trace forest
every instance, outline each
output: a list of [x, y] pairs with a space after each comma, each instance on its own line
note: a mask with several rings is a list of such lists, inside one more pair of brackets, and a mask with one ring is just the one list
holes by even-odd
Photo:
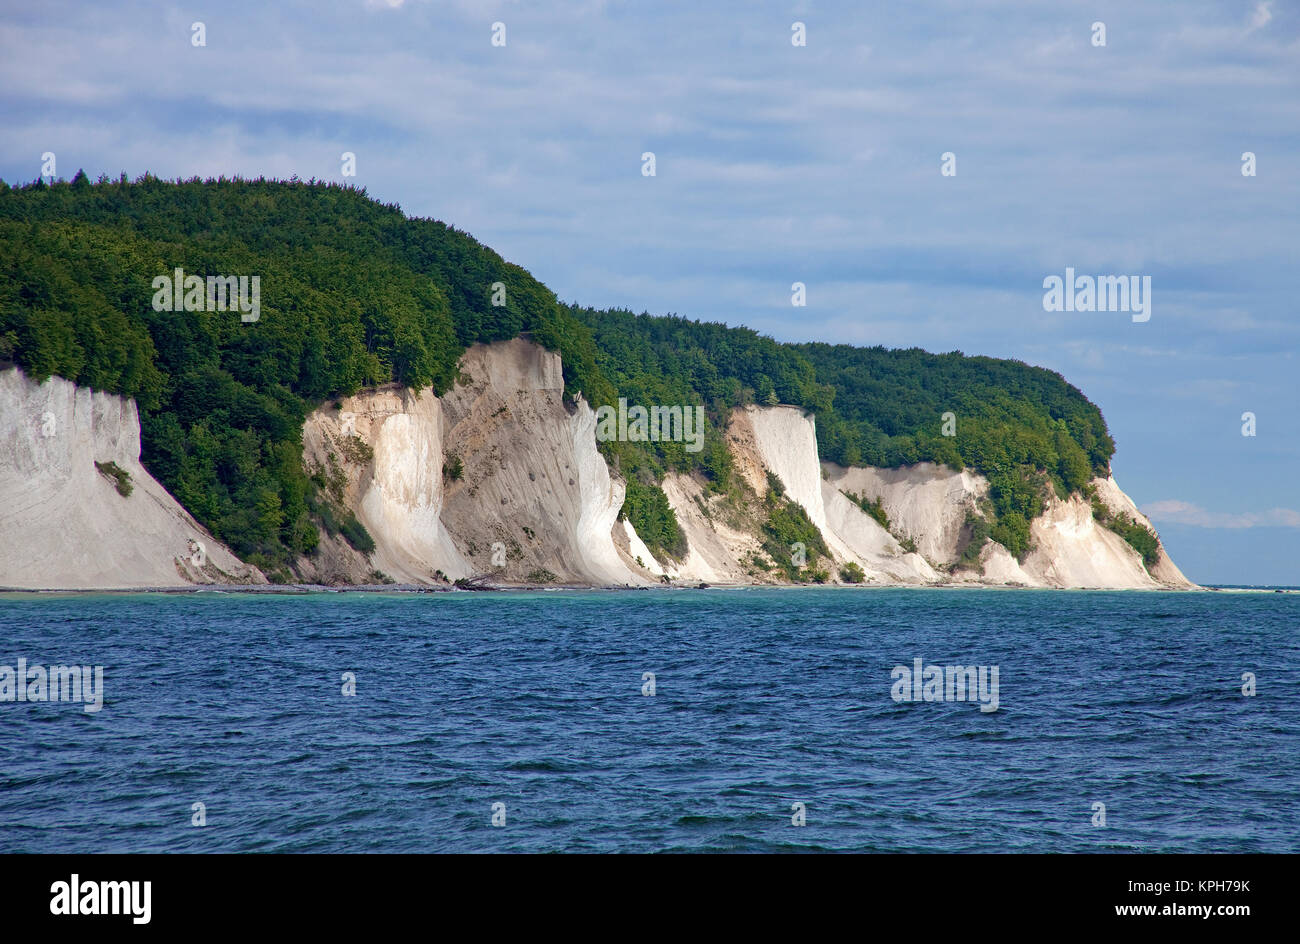
[[[846, 345], [780, 343], [745, 327], [566, 304], [532, 276], [455, 227], [376, 202], [362, 189], [315, 181], [88, 178], [81, 171], [70, 181], [0, 184], [0, 365], [17, 364], [36, 380], [58, 375], [88, 387], [135, 398], [140, 406], [144, 465], [203, 525], [244, 559], [285, 580], [296, 557], [314, 551], [322, 513], [315, 482], [302, 466], [301, 429], [306, 415], [324, 402], [391, 381], [441, 394], [455, 382], [457, 361], [468, 345], [525, 336], [562, 355], [567, 395], [592, 404], [703, 404], [708, 418], [704, 448], [692, 453], [676, 442], [605, 442], [600, 447], [629, 484], [623, 512], [655, 553], [681, 554], [685, 541], [659, 484], [668, 469], [701, 474], [717, 493], [736, 487], [720, 431], [731, 408], [750, 403], [796, 405], [814, 413], [821, 457], [842, 464], [902, 465], [930, 461], [974, 468], [990, 478], [989, 534], [1019, 557], [1028, 551], [1029, 522], [1041, 512], [1048, 488], [1062, 495], [1083, 491], [1093, 474], [1106, 474], [1115, 447], [1100, 411], [1057, 373], [1009, 360]], [[261, 283], [261, 317], [251, 325], [230, 312], [154, 310], [152, 281], [181, 267], [188, 273], [258, 275]]]

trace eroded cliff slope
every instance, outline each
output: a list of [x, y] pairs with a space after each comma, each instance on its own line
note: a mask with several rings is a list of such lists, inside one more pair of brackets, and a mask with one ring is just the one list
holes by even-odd
[[[732, 411], [727, 437], [737, 469], [757, 498], [767, 492], [767, 472], [776, 474], [789, 497], [800, 505], [823, 535], [831, 555], [828, 582], [839, 582], [842, 565], [858, 564], [866, 584], [975, 584], [1063, 588], [1154, 589], [1192, 587], [1160, 545], [1156, 562], [1147, 568], [1140, 554], [1115, 532], [1095, 520], [1091, 504], [1076, 494], [1065, 501], [1049, 495], [1045, 513], [1031, 524], [1031, 550], [1021, 562], [992, 540], [974, 549], [973, 560], [962, 561], [972, 536], [971, 520], [984, 516], [989, 483], [978, 473], [924, 463], [897, 469], [843, 467], [818, 461], [814, 418], [796, 407], [750, 407]], [[694, 551], [676, 571], [683, 578], [705, 580], [768, 580], [762, 569], [744, 564], [761, 550], [754, 530], [719, 537], [717, 523], [725, 502], [717, 497], [710, 498], [700, 484], [677, 475], [665, 483], [665, 490]], [[1110, 477], [1091, 482], [1100, 500], [1113, 515], [1127, 515], [1152, 528]], [[889, 525], [888, 529], [861, 507], [860, 501], [880, 504]], [[704, 513], [711, 505], [719, 514]]]
[[471, 347], [461, 359], [458, 384], [440, 398], [429, 391], [386, 389], [361, 393], [315, 411], [305, 424], [304, 443], [307, 465], [338, 485], [337, 498], [365, 525], [376, 545], [368, 561], [341, 538], [323, 535], [321, 553], [302, 562], [304, 570], [323, 582], [366, 582], [371, 570], [400, 582], [429, 583], [487, 575], [495, 583], [646, 584], [657, 578], [652, 570], [637, 564], [636, 557], [658, 570], [647, 550], [618, 516], [624, 497], [624, 482], [613, 476], [597, 449], [594, 411], [583, 401], [565, 404], [560, 357], [523, 339]]
[[140, 464], [140, 427], [135, 401], [86, 389], [56, 376], [39, 385], [15, 368], [0, 371], [0, 586], [15, 588], [101, 589], [180, 586], [195, 583], [265, 583], [260, 571], [240, 561], [201, 527]]

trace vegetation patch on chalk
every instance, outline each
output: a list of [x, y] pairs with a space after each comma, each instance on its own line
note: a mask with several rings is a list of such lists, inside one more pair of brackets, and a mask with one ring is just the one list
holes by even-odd
[[95, 466], [98, 471], [107, 478], [113, 481], [119, 494], [126, 498], [133, 492], [133, 485], [130, 480], [130, 474], [112, 461], [104, 462], [95, 461]]

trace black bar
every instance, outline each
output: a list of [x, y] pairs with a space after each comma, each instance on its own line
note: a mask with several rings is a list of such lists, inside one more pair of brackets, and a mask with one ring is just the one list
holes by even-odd
[[[901, 921], [929, 939], [948, 939], [960, 931], [999, 933], [1029, 923], [1044, 929], [1133, 928], [1143, 934], [1165, 928], [1181, 934], [1197, 927], [1220, 936], [1285, 920], [1294, 861], [1282, 856], [1063, 856], [1057, 855], [875, 856], [867, 860], [731, 856], [724, 864], [694, 856], [608, 856], [598, 862], [581, 857], [349, 855], [19, 855], [0, 859], [0, 909], [7, 931], [29, 928], [80, 932], [112, 928], [129, 933], [257, 929], [298, 934], [309, 929], [325, 932], [408, 924], [433, 930], [487, 931], [520, 921], [538, 931], [557, 926], [660, 936], [704, 921], [735, 927], [775, 920], [814, 923], [847, 917], [857, 929], [883, 928]], [[149, 882], [149, 921], [137, 923], [132, 915], [51, 914], [58, 883], [69, 883], [75, 873], [83, 894], [88, 882]], [[1154, 906], [1153, 914], [1119, 914], [1132, 906]], [[1218, 913], [1225, 906], [1244, 913]]]

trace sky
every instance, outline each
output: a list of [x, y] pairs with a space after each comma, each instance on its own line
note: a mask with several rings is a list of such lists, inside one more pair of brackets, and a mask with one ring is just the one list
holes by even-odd
[[[1300, 311], [1300, 3], [1252, 0], [822, 3], [377, 0], [15, 3], [0, 1], [0, 179], [32, 181], [51, 151], [58, 175], [313, 177], [352, 183], [384, 202], [456, 225], [530, 271], [566, 301], [750, 326], [779, 340], [913, 347], [1015, 358], [1058, 371], [1102, 408], [1118, 447], [1112, 468], [1119, 483], [1156, 524], [1174, 561], [1197, 583], [1300, 585]], [[1044, 278], [1076, 274], [1150, 276], [1151, 318], [1136, 322], [1128, 312], [1045, 311]], [[806, 284], [806, 307], [791, 306], [792, 283]], [[356, 176], [343, 177], [343, 152], [355, 154]], [[1254, 414], [1255, 436], [1242, 435], [1246, 412]], [[1244, 153], [1254, 154], [1254, 176], [1243, 175]]]

